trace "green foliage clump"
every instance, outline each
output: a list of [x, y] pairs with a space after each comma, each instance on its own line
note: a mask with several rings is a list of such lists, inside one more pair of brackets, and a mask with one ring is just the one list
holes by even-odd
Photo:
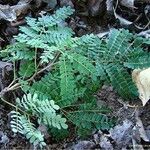
[[[36, 118], [38, 124], [43, 124], [47, 126], [52, 134], [57, 137], [63, 137], [69, 132], [66, 132], [68, 127], [67, 123], [71, 122], [76, 128], [78, 134], [82, 136], [90, 132], [94, 129], [108, 129], [113, 125], [112, 120], [105, 115], [110, 111], [102, 106], [98, 106], [94, 97], [93, 94], [103, 83], [107, 82], [113, 86], [124, 99], [131, 99], [137, 97], [137, 91], [135, 86], [132, 81], [130, 73], [130, 69], [141, 68], [146, 68], [150, 66], [149, 53], [143, 50], [143, 44], [149, 43], [143, 38], [139, 38], [123, 29], [118, 30], [114, 29], [111, 31], [107, 39], [100, 39], [95, 35], [91, 34], [80, 37], [75, 37], [73, 31], [65, 25], [65, 19], [69, 17], [69, 15], [73, 14], [73, 10], [69, 7], [63, 7], [58, 10], [52, 15], [43, 15], [37, 19], [27, 17], [27, 25], [20, 27], [20, 33], [15, 37], [16, 43], [10, 46], [1, 52], [2, 56], [6, 59], [15, 62], [21, 62], [19, 69], [15, 69], [17, 78], [14, 81], [14, 86], [13, 84], [7, 88], [7, 91], [19, 88], [21, 88], [25, 93], [21, 99], [17, 98], [16, 100], [18, 108], [25, 112], [24, 114], [13, 111], [12, 116], [11, 126], [14, 132], [18, 132], [25, 135], [34, 145], [45, 146], [44, 138], [41, 132], [31, 122], [32, 117]], [[39, 76], [40, 73], [43, 77]]]
[[28, 138], [30, 142], [31, 143], [35, 146], [37, 146], [37, 145], [41, 147], [41, 148], [47, 144], [44, 141], [44, 135], [37, 129], [36, 128], [34, 124], [30, 122], [29, 118], [28, 118], [24, 115], [22, 115], [18, 112], [14, 111], [10, 112], [12, 113], [11, 120], [11, 127], [13, 132], [16, 133], [20, 133], [26, 136], [27, 140]]

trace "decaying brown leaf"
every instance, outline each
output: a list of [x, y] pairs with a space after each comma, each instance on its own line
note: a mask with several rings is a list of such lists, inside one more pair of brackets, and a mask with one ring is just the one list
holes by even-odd
[[136, 126], [134, 126], [132, 130], [132, 138], [133, 150], [144, 150], [144, 149], [141, 143], [141, 139], [138, 127]]
[[10, 73], [13, 69], [13, 65], [11, 63], [0, 61], [0, 90], [4, 89], [5, 85], [4, 81], [5, 82], [6, 79], [7, 81], [7, 76], [9, 75], [9, 71]]
[[88, 0], [88, 4], [89, 14], [94, 17], [95, 16], [103, 16], [105, 14], [106, 8], [106, 2], [103, 0]]
[[139, 95], [139, 97], [142, 101], [143, 106], [145, 106], [145, 105], [148, 101], [150, 98], [150, 68], [142, 70], [139, 69], [135, 69], [132, 73], [132, 76], [133, 80], [135, 83], [138, 89]]
[[116, 143], [118, 148], [123, 149], [121, 148], [126, 148], [127, 146], [127, 144], [128, 146], [131, 140], [132, 134], [133, 123], [129, 120], [127, 119], [125, 120], [124, 120], [122, 124], [119, 124], [114, 127], [115, 128], [110, 129], [110, 136]]
[[135, 8], [134, 3], [135, 0], [122, 0], [120, 1], [121, 5], [122, 5], [129, 8]]
[[30, 6], [29, 3], [31, 1], [27, 0], [20, 0], [17, 5], [12, 6], [6, 5], [1, 5], [0, 3], [0, 19], [3, 19], [8, 21], [12, 21], [16, 20], [17, 16], [18, 16], [23, 13], [27, 11], [28, 10]]
[[149, 30], [143, 31], [138, 34], [140, 36], [144, 37], [148, 39], [150, 38], [150, 28]]
[[113, 12], [113, 1], [115, 0], [106, 0], [107, 11], [109, 12]]
[[149, 142], [149, 139], [144, 128], [143, 122], [142, 121], [140, 117], [139, 118], [139, 114], [137, 110], [135, 114], [136, 122], [136, 126], [139, 131], [140, 136], [144, 141]]

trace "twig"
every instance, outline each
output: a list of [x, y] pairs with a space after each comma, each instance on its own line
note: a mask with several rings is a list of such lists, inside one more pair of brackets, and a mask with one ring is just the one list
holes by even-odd
[[17, 109], [22, 112], [25, 113], [24, 111], [13, 104], [5, 100], [4, 98], [0, 97], [2, 101], [15, 108], [16, 109]]
[[[55, 64], [54, 62], [56, 61], [60, 54], [59, 52], [51, 63], [50, 63], [45, 67], [37, 72], [30, 78], [25, 81], [29, 82], [32, 81], [37, 75], [43, 72], [51, 67]], [[17, 84], [12, 85], [12, 82], [11, 84], [12, 86], [9, 85], [9, 86], [5, 88], [0, 92], [0, 96], [3, 96], [6, 92], [13, 91], [15, 89], [16, 89], [20, 88], [21, 84], [19, 83], [15, 83]], [[13, 82], [14, 84], [14, 81]]]

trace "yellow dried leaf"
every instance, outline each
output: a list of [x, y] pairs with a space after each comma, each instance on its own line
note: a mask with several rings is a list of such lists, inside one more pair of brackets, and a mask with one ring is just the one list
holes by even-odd
[[144, 107], [145, 105], [149, 100], [150, 98], [150, 68], [147, 69], [142, 70], [138, 69], [135, 69], [132, 73], [132, 78], [136, 85], [138, 89], [139, 95], [139, 97], [141, 100]]

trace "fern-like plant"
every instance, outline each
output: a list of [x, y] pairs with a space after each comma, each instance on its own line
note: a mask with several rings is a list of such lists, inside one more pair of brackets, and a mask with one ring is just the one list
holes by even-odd
[[16, 43], [7, 47], [6, 49], [1, 52], [1, 56], [5, 59], [15, 62], [21, 62], [19, 68], [16, 68], [16, 77], [12, 83], [1, 92], [2, 93], [11, 91], [20, 88], [25, 93], [22, 98], [16, 98], [17, 107], [19, 112], [13, 112], [11, 124], [13, 131], [23, 134], [35, 145], [39, 144], [41, 147], [45, 145], [42, 133], [36, 129], [32, 122], [32, 115], [36, 118], [38, 124], [43, 124], [47, 126], [52, 134], [55, 132], [62, 137], [66, 131], [69, 122], [75, 125], [79, 135], [87, 134], [94, 129], [108, 129], [113, 125], [112, 120], [105, 114], [111, 110], [98, 106], [92, 94], [105, 82], [110, 83], [118, 92], [122, 96], [127, 99], [135, 98], [137, 92], [130, 75], [130, 69], [141, 68], [150, 66], [149, 53], [142, 49], [142, 45], [148, 43], [145, 39], [137, 37], [123, 29], [119, 30], [113, 29], [107, 39], [100, 39], [95, 35], [91, 34], [80, 37], [74, 37], [74, 32], [64, 24], [66, 18], [73, 14], [73, 10], [69, 7], [63, 7], [58, 10], [52, 15], [48, 15], [37, 18], [26, 18], [27, 22], [27, 26], [20, 27], [20, 33], [15, 37]]
[[[86, 35], [77, 40], [76, 42], [78, 46], [75, 50], [76, 52], [84, 54], [84, 55], [90, 59], [90, 60], [95, 62], [96, 71], [101, 80], [111, 83], [111, 84], [118, 92], [124, 99], [134, 99], [137, 95], [137, 91], [136, 87], [132, 81], [129, 68], [130, 69], [141, 69], [150, 67], [150, 53], [147, 51], [143, 49], [143, 46], [146, 42], [148, 45], [148, 40], [134, 35], [128, 32], [130, 31], [123, 29], [118, 30], [116, 29], [112, 29], [107, 39], [100, 39], [97, 37], [93, 35]], [[80, 47], [80, 50], [77, 48]]]
[[40, 146], [41, 149], [42, 147], [47, 145], [46, 144], [44, 141], [44, 135], [37, 129], [36, 129], [34, 124], [30, 122], [30, 121], [25, 115], [21, 115], [19, 112], [13, 111], [11, 113], [11, 117], [12, 119], [10, 123], [12, 128], [12, 131], [15, 133], [19, 133], [25, 135], [28, 140], [29, 138], [30, 144], [31, 142], [34, 146], [38, 146], [36, 145]]

